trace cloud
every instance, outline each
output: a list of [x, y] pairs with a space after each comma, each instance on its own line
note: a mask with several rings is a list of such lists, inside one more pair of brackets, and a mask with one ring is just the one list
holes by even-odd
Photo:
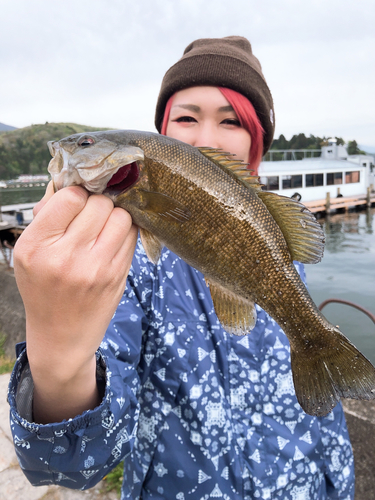
[[375, 16], [372, 0], [362, 0], [360, 6], [348, 0], [285, 0], [281, 3], [275, 0], [233, 0], [229, 3], [222, 0], [110, 0], [70, 0], [46, 2], [42, 0], [0, 0], [1, 13], [0, 28], [0, 93], [7, 98], [2, 106], [0, 121], [19, 127], [47, 121], [71, 121], [90, 125], [153, 130], [154, 107], [163, 74], [181, 55], [187, 44], [198, 37], [218, 37], [236, 34], [246, 36], [251, 41], [255, 55], [259, 58], [275, 100], [277, 132], [288, 136], [301, 131], [318, 135], [340, 135], [367, 144], [375, 144], [375, 128], [372, 116], [375, 100], [371, 85], [375, 78], [375, 38], [373, 31]]

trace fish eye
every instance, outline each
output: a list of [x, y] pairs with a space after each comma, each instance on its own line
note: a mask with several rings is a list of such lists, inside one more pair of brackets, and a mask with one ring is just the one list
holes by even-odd
[[93, 138], [89, 137], [84, 137], [80, 139], [78, 143], [79, 146], [83, 146], [83, 147], [92, 145], [95, 142]]

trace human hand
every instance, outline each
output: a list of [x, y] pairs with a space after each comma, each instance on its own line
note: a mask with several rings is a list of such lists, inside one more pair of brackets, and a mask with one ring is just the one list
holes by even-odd
[[24, 302], [26, 314], [27, 352], [37, 393], [50, 401], [58, 387], [71, 388], [77, 394], [77, 383], [87, 387], [88, 376], [92, 387], [95, 376], [94, 355], [123, 293], [137, 238], [137, 228], [133, 226], [130, 215], [121, 208], [114, 208], [111, 200], [101, 195], [90, 196], [84, 189], [76, 186], [63, 189], [55, 194], [49, 185], [45, 196], [34, 210], [35, 218], [22, 234], [15, 247], [14, 258], [16, 279]]

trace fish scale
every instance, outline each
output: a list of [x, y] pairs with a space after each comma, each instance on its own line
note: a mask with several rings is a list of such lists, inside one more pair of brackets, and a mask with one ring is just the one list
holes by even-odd
[[[53, 155], [49, 168], [57, 189], [74, 184], [80, 184], [93, 193], [103, 193], [112, 198], [115, 205], [126, 209], [140, 228], [142, 241], [149, 259], [156, 263], [164, 244], [189, 264], [203, 273], [208, 284], [219, 320], [228, 331], [240, 335], [248, 333], [256, 322], [255, 303], [262, 307], [284, 330], [290, 342], [293, 379], [297, 398], [303, 409], [311, 415], [326, 415], [340, 398], [375, 399], [375, 368], [336, 327], [330, 324], [315, 305], [292, 263], [294, 258], [306, 263], [315, 263], [322, 257], [324, 237], [322, 229], [305, 207], [294, 200], [262, 191], [258, 179], [245, 170], [245, 165], [228, 153], [208, 148], [195, 148], [179, 141], [152, 133], [132, 131], [107, 131], [87, 134], [77, 134], [48, 145]], [[116, 178], [121, 179], [121, 184], [116, 188]], [[125, 185], [129, 171], [129, 185]]]

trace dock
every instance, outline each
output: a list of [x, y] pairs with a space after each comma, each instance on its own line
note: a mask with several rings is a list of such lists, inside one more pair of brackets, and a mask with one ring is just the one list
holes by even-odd
[[327, 192], [327, 198], [319, 200], [302, 202], [304, 206], [310, 210], [310, 212], [315, 213], [321, 212], [326, 213], [340, 209], [344, 209], [346, 211], [355, 206], [360, 206], [364, 208], [373, 206], [371, 205], [375, 203], [375, 192], [368, 191], [367, 195], [362, 195], [346, 197], [343, 196], [335, 198], [331, 198]]
[[32, 202], [30, 203], [21, 203], [17, 204], [0, 206], [0, 262], [3, 261], [7, 264], [8, 269], [13, 267], [13, 252], [14, 244], [30, 222], [33, 220], [33, 208], [36, 204], [36, 202]]
[[21, 203], [8, 205], [4, 205], [0, 206], [0, 211], [3, 213], [14, 213], [18, 211], [24, 210], [28, 210], [33, 209], [37, 202], [30, 202], [28, 203]]

